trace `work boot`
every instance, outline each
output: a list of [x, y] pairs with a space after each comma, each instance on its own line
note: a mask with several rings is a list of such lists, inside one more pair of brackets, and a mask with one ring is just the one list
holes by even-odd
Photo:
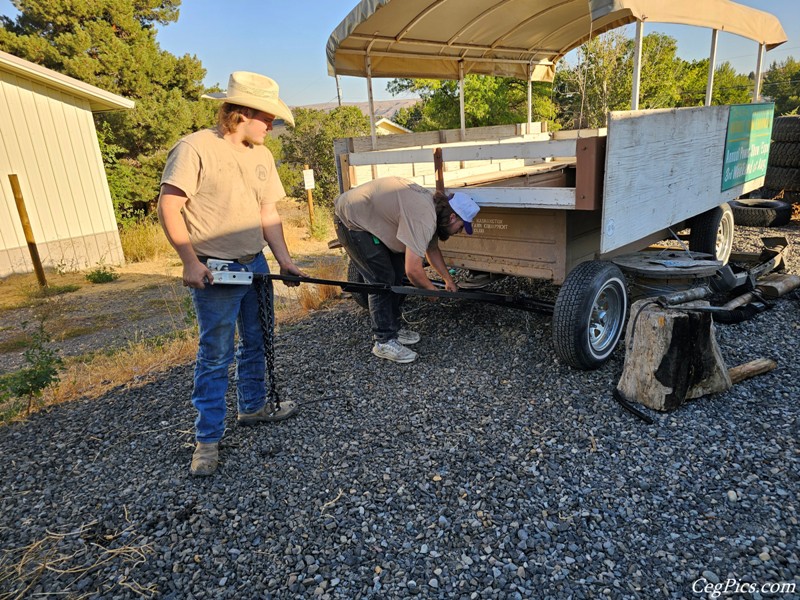
[[398, 333], [397, 341], [401, 344], [406, 346], [415, 344], [419, 342], [421, 338], [419, 333], [411, 330], [405, 329], [400, 329]]
[[400, 343], [395, 338], [384, 343], [376, 341], [372, 349], [372, 353], [379, 357], [399, 363], [412, 363], [417, 357], [417, 353], [411, 350]]
[[210, 476], [216, 471], [219, 463], [218, 443], [209, 443], [197, 442], [193, 455], [190, 470], [191, 475], [196, 476]]
[[280, 407], [276, 408], [275, 403], [271, 402], [266, 402], [262, 408], [252, 413], [239, 413], [237, 420], [240, 425], [252, 425], [262, 422], [271, 422], [284, 420], [294, 415], [298, 412], [298, 405], [293, 401], [285, 400], [280, 402]]

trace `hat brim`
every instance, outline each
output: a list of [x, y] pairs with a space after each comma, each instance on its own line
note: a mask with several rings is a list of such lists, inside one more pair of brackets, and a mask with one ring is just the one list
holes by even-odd
[[472, 235], [473, 234], [473, 230], [472, 223], [464, 221], [463, 222], [463, 226], [464, 232], [468, 234], [468, 235]]
[[283, 120], [291, 126], [295, 125], [294, 119], [291, 111], [287, 105], [280, 99], [272, 100], [257, 98], [250, 96], [228, 96], [225, 92], [219, 93], [211, 93], [202, 95], [201, 98], [226, 102], [262, 111], [272, 115]]

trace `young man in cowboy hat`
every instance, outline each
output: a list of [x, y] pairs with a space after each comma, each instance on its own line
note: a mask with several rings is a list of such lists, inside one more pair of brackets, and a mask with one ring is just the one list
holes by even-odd
[[281, 401], [278, 408], [267, 387], [265, 376], [265, 343], [259, 315], [259, 303], [255, 286], [235, 285], [214, 285], [214, 278], [206, 263], [211, 258], [234, 261], [232, 268], [257, 273], [268, 273], [267, 261], [262, 251], [268, 245], [279, 265], [281, 274], [305, 275], [291, 260], [275, 203], [285, 196], [272, 155], [263, 144], [275, 117], [294, 125], [292, 112], [279, 97], [279, 87], [273, 79], [253, 73], [235, 71], [230, 77], [227, 92], [202, 96], [221, 101], [216, 128], [199, 131], [183, 138], [170, 150], [161, 182], [158, 213], [165, 234], [183, 262], [183, 283], [190, 288], [199, 326], [199, 343], [195, 369], [192, 402], [198, 414], [195, 424], [197, 442], [190, 469], [193, 475], [211, 475], [218, 467], [218, 444], [223, 435], [229, 367], [234, 358], [234, 335], [238, 327], [239, 342], [235, 352], [238, 420], [242, 424], [281, 420], [296, 414], [297, 406], [293, 401]]
[[[423, 262], [425, 257], [443, 279], [449, 292], [458, 290], [450, 274], [437, 244], [462, 231], [472, 235], [472, 222], [479, 210], [478, 205], [464, 193], [446, 194], [440, 191], [433, 194], [415, 183], [396, 177], [383, 177], [352, 189], [339, 196], [335, 202], [335, 222], [338, 238], [355, 266], [366, 282], [401, 286], [404, 273], [414, 286], [426, 289], [436, 289], [425, 273]], [[406, 346], [419, 342], [419, 333], [401, 328], [400, 296], [396, 294], [368, 294], [368, 301], [374, 341], [372, 353], [381, 358], [400, 363], [411, 363], [417, 358], [417, 353]]]

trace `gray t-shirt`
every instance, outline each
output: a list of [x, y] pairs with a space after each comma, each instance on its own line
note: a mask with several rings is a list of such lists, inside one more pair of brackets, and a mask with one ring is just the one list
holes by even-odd
[[335, 214], [348, 229], [368, 232], [378, 238], [393, 252], [401, 253], [405, 252], [406, 247], [419, 257], [424, 257], [436, 233], [436, 214], [432, 193], [419, 185], [398, 177], [384, 177], [365, 183], [342, 194], [335, 201]]

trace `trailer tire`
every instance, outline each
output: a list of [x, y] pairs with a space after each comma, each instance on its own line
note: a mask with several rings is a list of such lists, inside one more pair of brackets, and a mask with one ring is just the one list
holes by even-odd
[[[348, 265], [347, 276], [347, 281], [353, 283], [364, 283], [364, 278], [351, 260]], [[363, 292], [350, 292], [351, 296], [358, 306], [368, 309], [368, 294]]]
[[773, 124], [772, 138], [774, 141], [787, 142], [800, 142], [800, 115], [788, 115], [775, 118]]
[[800, 168], [800, 143], [794, 142], [773, 142], [770, 147], [770, 152], [768, 162], [769, 166]]
[[730, 205], [733, 212], [735, 223], [739, 225], [753, 227], [779, 227], [788, 224], [791, 219], [791, 207], [789, 203], [778, 200], [751, 198], [730, 201]]
[[589, 261], [580, 264], [571, 270], [560, 289], [555, 305], [553, 317], [553, 343], [557, 357], [563, 362], [577, 369], [588, 370], [599, 368], [607, 361], [616, 347], [622, 334], [627, 312], [627, 295], [625, 279], [617, 265], [607, 261]]
[[732, 210], [727, 202], [719, 206], [694, 217], [690, 220], [690, 231], [689, 246], [692, 251], [711, 255], [724, 264], [728, 262], [733, 246], [735, 220]]

